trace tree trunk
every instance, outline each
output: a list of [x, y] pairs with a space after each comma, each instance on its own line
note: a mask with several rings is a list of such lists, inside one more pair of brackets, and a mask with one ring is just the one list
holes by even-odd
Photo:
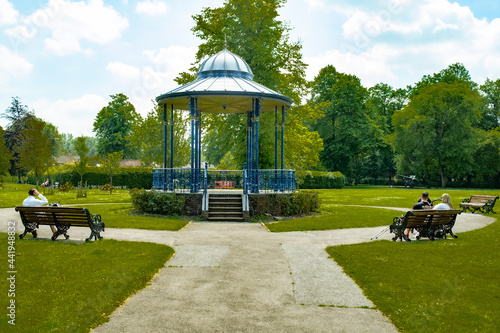
[[443, 167], [442, 165], [440, 168], [441, 185], [442, 188], [445, 188], [446, 186], [446, 178]]

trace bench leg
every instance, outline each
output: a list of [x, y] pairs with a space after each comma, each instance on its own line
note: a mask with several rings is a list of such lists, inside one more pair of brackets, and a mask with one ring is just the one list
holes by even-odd
[[29, 224], [25, 225], [25, 229], [23, 233], [19, 235], [19, 239], [23, 239], [26, 234], [28, 233], [32, 233], [33, 237], [33, 238], [37, 238], [37, 234], [36, 230], [38, 227], [39, 226], [35, 223], [27, 223]]
[[92, 239], [93, 238], [94, 238], [96, 242], [99, 238], [99, 240], [103, 238], [104, 237], [100, 236], [100, 233], [92, 231], [91, 232], [91, 233], [89, 237], [85, 239], [86, 242], [90, 242]]
[[58, 223], [56, 221], [56, 225], [55, 225], [57, 229], [56, 231], [51, 238], [54, 242], [59, 236], [59, 235], [63, 235], [67, 241], [68, 238], [69, 240], [69, 234], [68, 236], [67, 232], [71, 226], [69, 225]]

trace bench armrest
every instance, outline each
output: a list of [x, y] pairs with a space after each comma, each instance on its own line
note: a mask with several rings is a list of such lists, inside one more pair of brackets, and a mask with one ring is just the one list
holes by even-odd
[[462, 203], [469, 203], [470, 202], [470, 198], [463, 198], [462, 201]]

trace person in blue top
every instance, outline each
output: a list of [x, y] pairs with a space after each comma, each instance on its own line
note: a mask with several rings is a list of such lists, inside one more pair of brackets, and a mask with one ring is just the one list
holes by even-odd
[[[40, 206], [44, 205], [48, 203], [48, 200], [41, 194], [40, 194], [36, 188], [31, 188], [28, 192], [28, 196], [23, 202], [23, 206]], [[56, 228], [52, 225], [50, 225], [51, 230], [53, 234], [56, 232]], [[39, 199], [35, 198], [38, 196]]]

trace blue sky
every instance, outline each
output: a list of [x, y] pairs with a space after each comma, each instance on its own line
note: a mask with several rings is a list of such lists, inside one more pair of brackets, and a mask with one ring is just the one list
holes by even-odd
[[[122, 92], [129, 97], [139, 113], [144, 116], [152, 109], [151, 99], [176, 87], [173, 77], [191, 67], [199, 41], [190, 30], [194, 24], [191, 16], [199, 13], [203, 7], [219, 7], [223, 0], [158, 0], [136, 1], [117, 0], [111, 1], [96, 0], [80, 1], [58, 0], [20, 1], [0, 0], [0, 112], [9, 107], [13, 96], [18, 96], [39, 117], [55, 125], [61, 133], [92, 136], [93, 121], [100, 109], [110, 101], [109, 95]], [[495, 80], [500, 78], [500, 7], [497, 1], [400, 0], [376, 1], [320, 0], [289, 0], [280, 11], [280, 19], [288, 22], [293, 29], [291, 33], [292, 40], [302, 40], [304, 61], [308, 64], [307, 78], [312, 80], [323, 66], [331, 64], [339, 71], [358, 76], [366, 88], [382, 81], [396, 88], [403, 88], [420, 80], [423, 75], [436, 73], [453, 63], [460, 62], [469, 70], [474, 81], [481, 84], [488, 78]], [[6, 119], [0, 119], [0, 126], [6, 127]]]

